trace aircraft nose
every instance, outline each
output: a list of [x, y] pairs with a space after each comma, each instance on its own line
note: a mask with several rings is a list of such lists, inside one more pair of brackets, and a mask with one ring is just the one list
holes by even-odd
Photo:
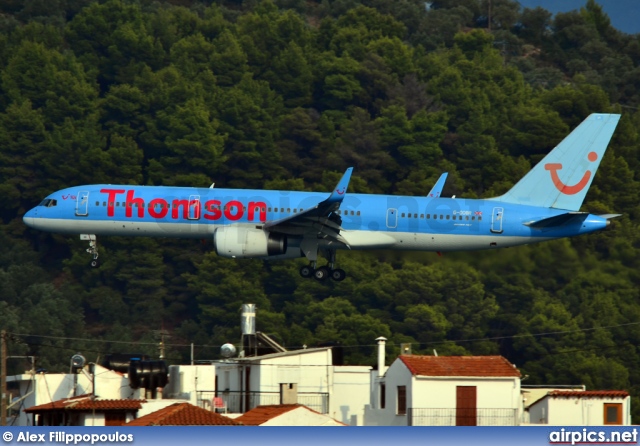
[[30, 210], [23, 216], [23, 220], [26, 225], [30, 227], [33, 227], [37, 216], [37, 211], [35, 208]]

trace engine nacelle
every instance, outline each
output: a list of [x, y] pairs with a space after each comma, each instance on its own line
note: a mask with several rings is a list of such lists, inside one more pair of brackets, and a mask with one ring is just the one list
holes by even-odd
[[222, 257], [239, 258], [256, 258], [286, 254], [287, 248], [287, 238], [285, 235], [269, 233], [261, 229], [232, 226], [228, 226], [216, 229], [214, 236], [214, 248], [216, 253]]

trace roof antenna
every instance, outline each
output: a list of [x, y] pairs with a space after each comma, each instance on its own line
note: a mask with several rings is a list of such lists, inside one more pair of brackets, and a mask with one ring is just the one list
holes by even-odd
[[436, 356], [438, 356], [436, 349], [433, 349], [434, 356], [438, 357]]

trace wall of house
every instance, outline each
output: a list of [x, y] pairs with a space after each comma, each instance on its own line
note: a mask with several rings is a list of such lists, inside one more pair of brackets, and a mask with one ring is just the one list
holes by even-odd
[[215, 384], [216, 380], [216, 366], [211, 364], [205, 365], [175, 365], [169, 367], [169, 383], [163, 392], [165, 398], [188, 400], [191, 404], [205, 408], [211, 408], [211, 401], [214, 396], [216, 388]]
[[[29, 394], [19, 406], [20, 411], [16, 423], [20, 426], [26, 426], [32, 424], [32, 416], [25, 414], [23, 409], [63, 399], [91, 393], [93, 389], [92, 377], [87, 373], [82, 372], [76, 375], [70, 374], [49, 374], [43, 373], [31, 375], [27, 374], [12, 376], [7, 378], [8, 381], [17, 382], [22, 396]], [[100, 366], [96, 364], [95, 377], [95, 393], [102, 399], [140, 398], [140, 391], [131, 389], [127, 377], [123, 375]], [[74, 393], [74, 377], [76, 381]]]
[[[216, 363], [216, 373], [218, 380], [218, 390], [219, 394], [230, 401], [230, 408], [233, 413], [245, 403], [245, 399], [240, 396], [239, 392], [248, 390], [256, 393], [251, 396], [253, 405], [279, 404], [280, 384], [296, 384], [298, 393], [309, 392], [315, 393], [324, 392], [330, 392], [333, 382], [333, 370], [331, 354], [331, 348], [313, 351], [302, 351], [295, 353], [266, 355], [249, 361]], [[247, 373], [249, 377], [249, 387], [246, 389]], [[305, 404], [301, 395], [299, 403]], [[229, 395], [224, 395], [224, 391], [229, 391]]]
[[457, 395], [457, 387], [462, 386], [471, 386], [476, 387], [476, 421], [478, 425], [515, 425], [520, 424], [522, 413], [522, 406], [520, 392], [520, 380], [516, 378], [478, 377], [471, 377], [467, 378], [453, 377], [440, 378], [419, 376], [412, 379], [411, 407], [413, 411], [413, 425], [455, 425], [456, 421], [455, 414]]
[[327, 392], [329, 387], [332, 383], [332, 360], [331, 349], [323, 350], [306, 352], [302, 350], [297, 354], [270, 357], [254, 362], [261, 366], [251, 370], [251, 384], [257, 386], [263, 392], [280, 392], [280, 383], [297, 383], [299, 392]]
[[[413, 376], [401, 360], [395, 360], [382, 379], [376, 379], [377, 383], [374, 387], [369, 405], [365, 409], [365, 424], [391, 426], [412, 424], [417, 425], [455, 425], [456, 391], [457, 386], [477, 386], [477, 421], [479, 425], [510, 425], [519, 424], [522, 416], [522, 405], [520, 391], [520, 380], [516, 378], [491, 378], [425, 377]], [[398, 414], [397, 395], [399, 386], [406, 386], [406, 415]], [[381, 398], [379, 392], [381, 383], [385, 383], [385, 408], [380, 407]]]
[[613, 403], [622, 403], [623, 425], [631, 425], [630, 416], [629, 397], [625, 398], [559, 398], [547, 397], [529, 407], [529, 419], [531, 424], [543, 424], [561, 426], [573, 425], [588, 426], [596, 426], [604, 424], [604, 404]]
[[[295, 384], [298, 392], [297, 402], [306, 405], [319, 412], [326, 413], [346, 424], [363, 425], [364, 405], [369, 401], [369, 375], [371, 366], [333, 366], [331, 348], [316, 350], [304, 350], [282, 354], [274, 354], [256, 358], [250, 361], [216, 363], [216, 374], [218, 378], [218, 392], [230, 401], [230, 409], [233, 413], [246, 402], [238, 393], [245, 389], [246, 373], [249, 373], [249, 391], [254, 392], [263, 392], [251, 396], [254, 405], [280, 404], [280, 384]], [[322, 399], [320, 393], [329, 393], [328, 399]], [[229, 395], [224, 395], [224, 390], [230, 390]]]
[[[397, 414], [397, 387], [402, 385], [407, 386], [407, 407], [411, 407], [412, 402], [411, 395], [412, 374], [400, 360], [396, 360], [390, 366], [383, 377], [374, 379], [373, 390], [369, 404], [365, 409], [364, 424], [371, 426], [404, 426], [408, 425], [407, 415], [401, 415]], [[382, 382], [385, 386], [385, 408], [380, 407], [381, 399], [380, 391]]]
[[347, 424], [354, 426], [361, 426], [364, 422], [364, 407], [369, 403], [370, 397], [370, 375], [371, 367], [367, 366], [333, 366], [333, 372], [334, 376], [333, 381], [333, 389], [330, 396], [330, 410], [329, 415], [333, 418]]

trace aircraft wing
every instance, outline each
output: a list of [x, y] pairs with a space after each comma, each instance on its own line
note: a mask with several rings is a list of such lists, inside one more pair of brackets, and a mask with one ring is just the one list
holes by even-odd
[[295, 235], [307, 235], [330, 240], [348, 245], [345, 239], [340, 234], [341, 228], [341, 218], [335, 212], [340, 206], [345, 196], [352, 172], [353, 168], [351, 167], [346, 170], [341, 179], [328, 198], [314, 206], [296, 214], [281, 219], [268, 222], [263, 225], [263, 229], [271, 232]]
[[441, 174], [441, 175], [427, 196], [427, 197], [432, 198], [439, 198], [442, 192], [442, 190], [446, 181], [448, 174], [447, 172], [446, 172]]

